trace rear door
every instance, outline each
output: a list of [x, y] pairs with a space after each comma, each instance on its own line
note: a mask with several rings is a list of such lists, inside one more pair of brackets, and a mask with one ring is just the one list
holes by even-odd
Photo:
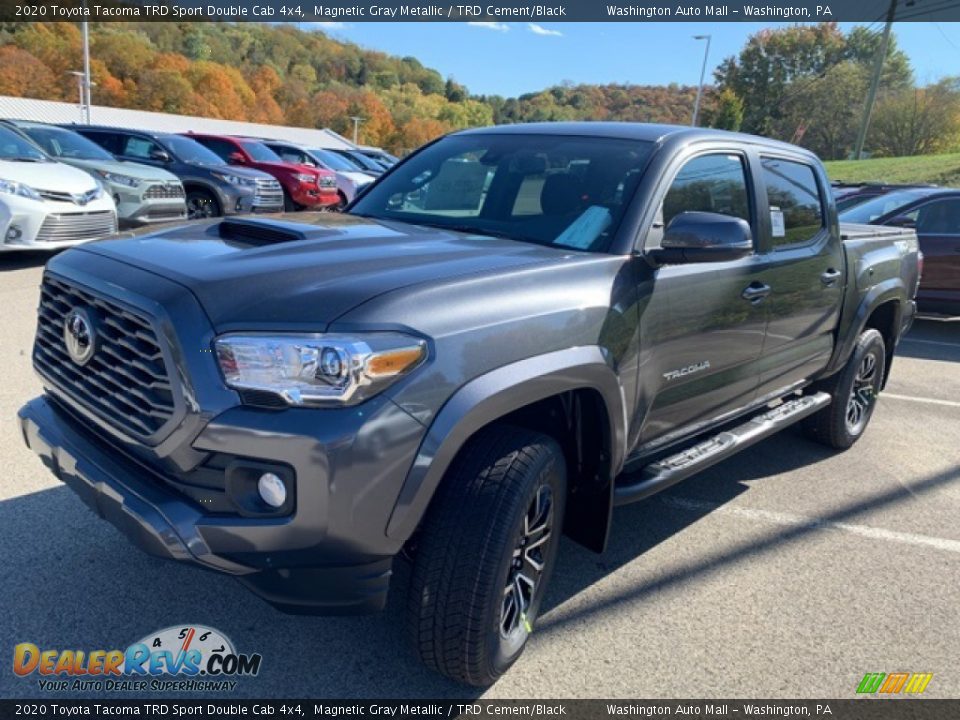
[[844, 255], [826, 180], [816, 164], [805, 157], [761, 152], [753, 162], [762, 205], [762, 256], [765, 267], [760, 281], [771, 289], [767, 301], [768, 322], [764, 346], [759, 395], [776, 394], [813, 375], [827, 365], [833, 349], [835, 331], [843, 297]]
[[[642, 312], [640, 349], [641, 353], [639, 412], [645, 417], [638, 441], [642, 444], [661, 442], [687, 433], [700, 424], [738, 410], [752, 402], [759, 379], [757, 363], [761, 353], [766, 321], [766, 305], [749, 292], [760, 285], [759, 255], [732, 261], [667, 265], [656, 268], [651, 278], [640, 265], [641, 297], [650, 297]], [[742, 149], [733, 146], [694, 153], [678, 160], [665, 174], [665, 191], [659, 201], [658, 216], [643, 245], [647, 249], [658, 247], [663, 230], [678, 213], [686, 211], [708, 211], [747, 219], [756, 238], [757, 219], [747, 156]]]

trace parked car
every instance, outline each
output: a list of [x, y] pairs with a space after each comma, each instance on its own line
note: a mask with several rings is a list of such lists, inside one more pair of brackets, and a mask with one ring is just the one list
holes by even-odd
[[331, 151], [344, 158], [351, 163], [358, 169], [369, 173], [377, 177], [383, 174], [387, 168], [382, 164], [371, 158], [357, 151], [337, 149], [332, 149]]
[[306, 148], [291, 143], [269, 140], [263, 140], [265, 144], [286, 162], [329, 170], [335, 174], [339, 199], [337, 209], [341, 209], [354, 199], [358, 192], [373, 182], [374, 178], [371, 174], [354, 169], [346, 159], [327, 150]]
[[366, 156], [382, 164], [387, 168], [391, 167], [399, 162], [399, 158], [379, 148], [362, 146], [358, 146], [357, 151]]
[[[919, 245], [912, 229], [839, 225], [826, 174], [817, 157], [797, 147], [751, 136], [690, 127], [608, 123], [545, 123], [470, 130], [446, 136], [406, 158], [341, 214], [206, 222], [69, 251], [50, 262], [42, 285], [42, 311], [32, 359], [46, 391], [19, 410], [23, 437], [49, 468], [136, 544], [152, 554], [228, 573], [277, 607], [294, 613], [365, 612], [384, 608], [394, 562], [412, 562], [406, 615], [416, 651], [427, 665], [461, 682], [486, 686], [518, 659], [536, 622], [564, 532], [593, 550], [604, 550], [614, 506], [644, 499], [800, 420], [813, 439], [842, 451], [864, 435], [899, 341], [913, 320]], [[93, 329], [107, 322], [137, 334], [136, 355], [116, 347], [126, 339]], [[428, 210], [403, 199], [429, 185]], [[93, 389], [107, 383], [118, 388], [108, 403]]]
[[83, 170], [55, 161], [20, 133], [4, 124], [0, 127], [0, 252], [20, 250], [54, 250], [115, 234], [117, 230], [117, 215], [114, 203], [101, 182]]
[[833, 182], [832, 188], [838, 212], [842, 212], [868, 200], [898, 190], [919, 187], [936, 187], [932, 185], [913, 184], [843, 183]]
[[177, 177], [163, 169], [137, 163], [120, 161], [99, 145], [75, 132], [50, 124], [15, 120], [6, 122], [26, 136], [50, 156], [61, 162], [85, 170], [102, 181], [115, 203], [120, 227], [136, 227], [156, 223], [187, 219], [184, 187]]
[[960, 316], [960, 189], [920, 187], [891, 192], [850, 208], [840, 215], [843, 221], [912, 228], [916, 230], [923, 255], [923, 270], [917, 300], [922, 313]]
[[120, 159], [148, 165], [169, 171], [180, 179], [185, 189], [188, 218], [193, 219], [252, 213], [272, 213], [283, 210], [283, 193], [280, 184], [271, 176], [253, 169], [228, 166], [216, 155], [198, 143], [175, 134], [97, 126], [67, 126], [95, 142]]
[[283, 189], [285, 210], [290, 211], [301, 209], [323, 209], [335, 207], [341, 202], [337, 192], [336, 178], [332, 172], [322, 169], [286, 162], [260, 140], [249, 138], [190, 133], [187, 137], [195, 140], [206, 147], [230, 165], [254, 168], [272, 175], [281, 185]]

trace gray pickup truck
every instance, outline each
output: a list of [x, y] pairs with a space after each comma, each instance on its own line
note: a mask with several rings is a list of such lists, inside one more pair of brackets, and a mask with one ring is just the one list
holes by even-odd
[[25, 441], [87, 504], [149, 553], [230, 574], [275, 606], [294, 613], [364, 612], [384, 607], [394, 563], [411, 561], [408, 619], [415, 648], [427, 665], [464, 683], [490, 684], [518, 658], [536, 620], [563, 533], [595, 551], [604, 550], [614, 506], [641, 500], [799, 420], [813, 439], [842, 450], [862, 436], [889, 372], [895, 347], [914, 318], [919, 246], [912, 230], [839, 225], [827, 177], [816, 156], [792, 146], [745, 135], [670, 126], [586, 123], [506, 126], [455, 133], [426, 146], [390, 170], [344, 213], [283, 220], [223, 219], [85, 245], [52, 258], [44, 274], [33, 360], [46, 391], [19, 411]]

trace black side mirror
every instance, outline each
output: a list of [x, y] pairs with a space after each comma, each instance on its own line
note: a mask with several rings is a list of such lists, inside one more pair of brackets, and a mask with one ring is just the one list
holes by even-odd
[[886, 223], [886, 225], [904, 228], [917, 229], [917, 224], [916, 219], [905, 215], [900, 215], [893, 218]]
[[675, 216], [665, 229], [660, 248], [648, 251], [647, 255], [659, 264], [672, 264], [698, 262], [714, 262], [734, 260], [749, 256], [753, 253], [752, 233], [749, 224], [743, 219], [717, 213], [696, 211], [686, 211]]
[[158, 162], [166, 163], [170, 162], [171, 158], [170, 154], [166, 150], [160, 149], [155, 149], [150, 152], [150, 158]]

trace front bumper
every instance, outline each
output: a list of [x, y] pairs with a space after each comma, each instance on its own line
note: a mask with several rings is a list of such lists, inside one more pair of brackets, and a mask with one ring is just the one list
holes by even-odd
[[[18, 413], [25, 442], [60, 480], [69, 486], [94, 512], [124, 533], [131, 542], [153, 556], [183, 562], [235, 576], [249, 589], [282, 611], [300, 614], [354, 614], [380, 610], [385, 606], [393, 557], [350, 554], [334, 537], [305, 537], [295, 518], [262, 520], [211, 514], [169, 486], [161, 474], [124, 454], [82, 426], [70, 412], [45, 395], [30, 401]], [[283, 543], [312, 542], [325, 539], [337, 561], [320, 566], [295, 565], [286, 568]], [[298, 553], [297, 563], [302, 562], [303, 552]], [[247, 552], [224, 552], [244, 548]]]
[[120, 227], [125, 228], [137, 227], [166, 222], [172, 222], [186, 219], [187, 215], [185, 193], [179, 184], [158, 181], [142, 183], [139, 188], [131, 188], [117, 184], [111, 184], [110, 191], [116, 205]]
[[36, 200], [3, 194], [0, 204], [0, 252], [23, 250], [57, 250], [111, 235], [117, 232], [117, 218], [114, 202], [105, 195], [82, 207], [71, 203], [47, 200]]
[[291, 196], [292, 200], [298, 205], [308, 208], [320, 208], [333, 206], [337, 205], [340, 201], [336, 186], [321, 186], [301, 184], [293, 189]]

